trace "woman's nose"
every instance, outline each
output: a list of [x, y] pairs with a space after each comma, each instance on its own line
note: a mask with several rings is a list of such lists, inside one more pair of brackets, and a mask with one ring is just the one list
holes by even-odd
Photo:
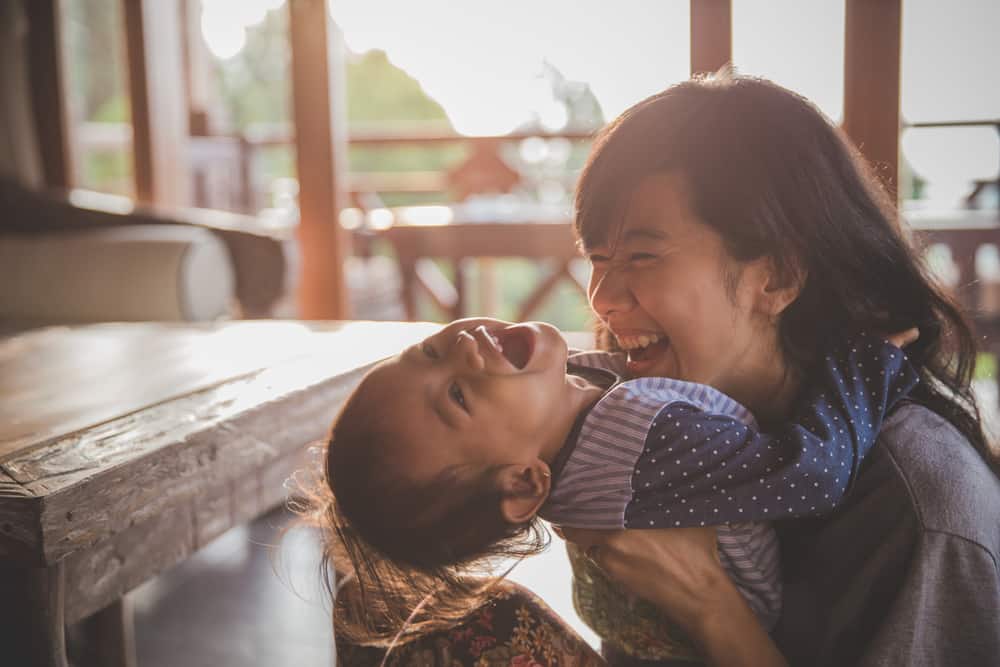
[[589, 299], [592, 310], [603, 319], [607, 319], [610, 315], [630, 310], [635, 304], [635, 299], [628, 285], [624, 272], [615, 267], [610, 267], [599, 271], [592, 270], [588, 288]]

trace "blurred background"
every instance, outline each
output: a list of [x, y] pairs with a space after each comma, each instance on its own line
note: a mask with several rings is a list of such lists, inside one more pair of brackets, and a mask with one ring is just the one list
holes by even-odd
[[[893, 193], [933, 269], [962, 302], [982, 342], [976, 385], [991, 423], [997, 414], [996, 355], [1000, 341], [1000, 4], [994, 0], [508, 0], [504, 2], [421, 0], [0, 0], [0, 335], [46, 325], [129, 320], [215, 321], [248, 318], [447, 320], [466, 314], [546, 320], [570, 331], [591, 327], [584, 289], [587, 268], [575, 253], [571, 230], [574, 185], [595, 131], [636, 102], [692, 75], [732, 62], [741, 73], [767, 77], [809, 98], [855, 142]], [[141, 664], [329, 664], [332, 648], [310, 534], [292, 533], [283, 571], [267, 555], [287, 517], [279, 513], [228, 533], [192, 559], [135, 592]], [[514, 573], [593, 639], [572, 617], [568, 576], [552, 576], [553, 567], [566, 568], [560, 548]]]
[[[640, 99], [688, 77], [691, 71], [691, 3], [683, 2], [526, 1], [474, 3], [461, 13], [445, 1], [329, 0], [331, 41], [343, 58], [334, 75], [344, 115], [336, 120], [346, 133], [341, 222], [353, 235], [345, 249], [358, 285], [354, 287], [355, 316], [445, 320], [459, 312], [490, 312], [506, 319], [527, 315], [570, 329], [586, 328], [588, 315], [579, 285], [585, 270], [575, 262], [541, 294], [533, 293], [553, 269], [539, 258], [418, 258], [415, 277], [390, 265], [394, 250], [385, 229], [408, 217], [421, 223], [563, 221], [571, 217], [573, 185], [595, 130]], [[163, 180], [183, 181], [163, 203], [242, 213], [279, 230], [295, 228], [299, 216], [290, 20], [283, 0], [187, 0], [167, 3], [180, 10], [177, 69], [163, 72], [183, 83], [184, 145]], [[900, 143], [897, 190], [903, 208], [921, 222], [979, 220], [972, 211], [996, 211], [1000, 149], [1000, 89], [997, 70], [1000, 5], [984, 0], [903, 2], [899, 59]], [[72, 187], [132, 197], [137, 195], [126, 19], [121, 0], [61, 0], [58, 25]], [[765, 76], [810, 98], [836, 123], [844, 119], [845, 3], [836, 1], [734, 0], [731, 4], [731, 59], [742, 73]], [[975, 262], [984, 277], [1000, 280], [996, 247], [978, 249]], [[954, 282], [953, 250], [946, 246], [931, 252], [944, 277]], [[415, 282], [411, 313], [404, 309], [400, 281]], [[296, 304], [288, 300], [274, 314], [297, 316]], [[383, 290], [367, 286], [376, 275]]]

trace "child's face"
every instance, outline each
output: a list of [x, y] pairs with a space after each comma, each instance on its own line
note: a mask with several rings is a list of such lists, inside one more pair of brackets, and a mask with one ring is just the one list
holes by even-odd
[[418, 479], [430, 479], [449, 465], [474, 464], [496, 465], [551, 461], [565, 440], [577, 415], [601, 394], [596, 387], [566, 373], [567, 345], [557, 329], [545, 323], [517, 324], [482, 318], [455, 321], [434, 335], [380, 365], [366, 378], [366, 395], [381, 406], [394, 443], [387, 455]]

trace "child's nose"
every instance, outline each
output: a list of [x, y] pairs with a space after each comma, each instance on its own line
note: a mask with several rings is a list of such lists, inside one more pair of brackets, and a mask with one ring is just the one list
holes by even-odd
[[458, 334], [455, 344], [452, 349], [453, 355], [458, 363], [467, 369], [476, 372], [482, 371], [485, 367], [485, 361], [479, 349], [479, 344], [475, 337], [467, 331], [463, 331]]

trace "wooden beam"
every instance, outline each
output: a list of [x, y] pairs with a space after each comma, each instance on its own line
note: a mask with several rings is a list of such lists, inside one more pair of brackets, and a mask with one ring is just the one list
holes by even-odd
[[885, 187], [893, 198], [897, 197], [899, 138], [900, 89], [901, 0], [846, 0], [845, 23], [845, 60], [843, 129], [873, 166]]
[[328, 14], [327, 0], [289, 0], [289, 9], [292, 59], [292, 92], [294, 111], [296, 162], [299, 185], [299, 237], [302, 259], [298, 298], [299, 316], [306, 319], [344, 319], [348, 317], [348, 301], [343, 269], [348, 239], [339, 222], [339, 215], [346, 199], [346, 153], [347, 141], [345, 99], [344, 47], [341, 35]]
[[186, 154], [188, 138], [188, 114], [184, 82], [183, 33], [180, 0], [121, 0], [125, 26], [133, 131], [135, 196], [140, 202], [178, 206], [190, 205]]
[[690, 0], [690, 71], [692, 75], [712, 73], [732, 61], [732, 15], [731, 0]]
[[69, 130], [69, 118], [63, 66], [59, 0], [33, 0], [23, 4], [28, 19], [29, 35], [29, 51], [28, 58], [32, 108], [42, 166], [45, 186], [64, 189], [69, 188], [73, 185], [73, 163]]

